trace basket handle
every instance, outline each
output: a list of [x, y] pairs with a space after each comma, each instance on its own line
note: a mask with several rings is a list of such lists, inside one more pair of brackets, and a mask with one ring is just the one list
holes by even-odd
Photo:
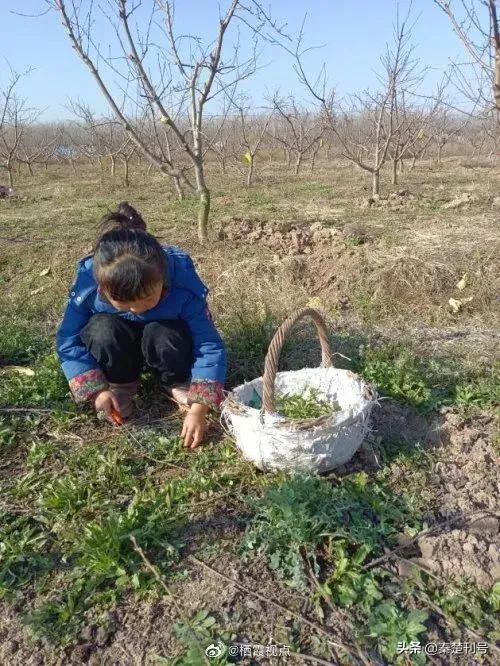
[[321, 346], [322, 358], [320, 367], [332, 367], [332, 357], [325, 320], [318, 310], [309, 307], [305, 307], [297, 311], [286, 319], [277, 330], [269, 346], [265, 361], [263, 380], [263, 403], [262, 412], [273, 413], [275, 404], [274, 387], [279, 359], [285, 337], [293, 326], [302, 318], [309, 315], [315, 323]]

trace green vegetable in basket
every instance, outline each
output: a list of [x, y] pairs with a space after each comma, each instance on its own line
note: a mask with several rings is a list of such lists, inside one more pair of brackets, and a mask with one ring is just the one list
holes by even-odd
[[293, 419], [301, 419], [318, 418], [324, 416], [328, 416], [341, 409], [337, 403], [333, 403], [319, 397], [319, 390], [309, 385], [302, 394], [294, 394], [284, 393], [275, 395], [275, 410], [282, 416]]

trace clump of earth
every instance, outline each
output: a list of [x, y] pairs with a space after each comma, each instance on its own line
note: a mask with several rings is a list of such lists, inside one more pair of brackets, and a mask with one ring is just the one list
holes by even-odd
[[[487, 588], [500, 578], [500, 514], [497, 500], [500, 487], [500, 457], [493, 442], [494, 420], [487, 416], [472, 423], [449, 411], [417, 432], [411, 433], [411, 438], [433, 446], [440, 440], [440, 460], [436, 463], [432, 483], [435, 503], [439, 508], [439, 513], [431, 517], [430, 527], [441, 525], [436, 531], [423, 535], [418, 539], [416, 551], [406, 555], [406, 562], [400, 562], [400, 573], [404, 575], [410, 572], [413, 563], [445, 578], [449, 576], [459, 580], [470, 578], [479, 585]], [[421, 425], [425, 420], [422, 416], [413, 419], [413, 426]], [[404, 407], [397, 407], [400, 412], [404, 411]]]
[[381, 197], [378, 193], [362, 199], [358, 202], [359, 207], [365, 209], [374, 207], [375, 208], [398, 208], [407, 207], [413, 203], [416, 198], [415, 195], [411, 194], [408, 189], [402, 189], [388, 195], [388, 197]]
[[337, 228], [325, 226], [321, 223], [303, 224], [299, 222], [275, 223], [233, 217], [217, 230], [218, 240], [230, 241], [233, 247], [242, 245], [249, 248], [254, 245], [268, 249], [273, 255], [273, 261], [282, 265], [294, 281], [301, 284], [311, 296], [322, 296], [337, 304], [341, 309], [348, 306], [356, 285], [365, 271], [366, 261], [365, 244], [372, 239], [374, 232], [359, 223], [349, 223], [341, 230]]
[[319, 222], [308, 225], [297, 223], [270, 223], [259, 220], [251, 220], [239, 218], [233, 218], [217, 231], [219, 240], [229, 240], [237, 243], [243, 241], [249, 245], [257, 242], [261, 245], [280, 255], [293, 253], [306, 255], [312, 253], [317, 245], [329, 246], [334, 239], [337, 240], [342, 237], [342, 232], [336, 228], [330, 227], [325, 227]]

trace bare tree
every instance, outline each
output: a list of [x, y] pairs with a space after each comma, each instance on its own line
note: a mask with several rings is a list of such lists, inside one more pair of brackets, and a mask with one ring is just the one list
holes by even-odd
[[436, 160], [439, 165], [441, 162], [442, 152], [446, 145], [459, 135], [463, 130], [470, 120], [468, 116], [463, 119], [446, 107], [442, 107], [430, 122], [428, 131], [432, 140], [436, 147]]
[[17, 159], [23, 137], [29, 126], [33, 124], [37, 116], [37, 110], [27, 107], [27, 100], [18, 95], [16, 89], [23, 75], [11, 70], [10, 78], [4, 90], [0, 92], [0, 166], [8, 172], [9, 186], [13, 188], [13, 172], [14, 164]]
[[281, 132], [274, 130], [273, 137], [282, 143], [288, 154], [292, 153], [295, 157], [295, 175], [298, 175], [303, 159], [319, 142], [325, 128], [318, 120], [317, 115], [306, 109], [300, 108], [292, 94], [286, 98], [281, 97], [276, 92], [272, 99], [272, 105], [277, 115], [282, 121], [285, 131]]
[[260, 117], [254, 115], [250, 115], [248, 101], [241, 100], [239, 103], [235, 101], [234, 103], [238, 113], [238, 124], [237, 129], [239, 137], [238, 142], [240, 155], [243, 151], [243, 157], [247, 165], [246, 180], [247, 187], [251, 187], [252, 183], [257, 155], [260, 150], [268, 129], [271, 118], [271, 114], [267, 113]]
[[443, 10], [448, 17], [456, 34], [462, 42], [472, 59], [471, 65], [476, 71], [476, 84], [471, 84], [468, 77], [464, 72], [464, 64], [454, 64], [456, 84], [464, 95], [476, 103], [479, 94], [484, 106], [486, 101], [483, 96], [482, 89], [482, 84], [484, 80], [488, 81], [488, 86], [492, 91], [497, 112], [500, 111], [500, 29], [498, 4], [497, 0], [433, 0]]
[[136, 148], [131, 139], [124, 130], [122, 126], [112, 118], [97, 118], [88, 105], [84, 102], [71, 102], [71, 110], [82, 122], [82, 127], [87, 136], [86, 150], [91, 152], [93, 157], [97, 158], [101, 166], [102, 171], [104, 167], [103, 158], [109, 158], [110, 164], [110, 177], [115, 178], [117, 160], [124, 163], [124, 184], [128, 187], [130, 183], [129, 174], [129, 166], [131, 158], [135, 154]]
[[[210, 193], [206, 182], [204, 164], [205, 151], [203, 125], [205, 109], [218, 95], [253, 74], [256, 70], [257, 42], [261, 27], [265, 24], [277, 29], [257, 0], [232, 0], [226, 12], [219, 18], [217, 34], [213, 42], [207, 45], [197, 35], [175, 35], [173, 0], [149, 0], [150, 19], [142, 31], [132, 25], [133, 16], [143, 4], [142, 0], [132, 4], [125, 0], [109, 0], [109, 18], [122, 56], [104, 54], [96, 44], [93, 33], [92, 3], [85, 12], [81, 0], [46, 0], [59, 14], [73, 47], [92, 74], [114, 114], [139, 152], [164, 173], [178, 179], [184, 185], [197, 191], [199, 199], [198, 231], [201, 242], [206, 240], [210, 205]], [[189, 164], [176, 164], [168, 153], [159, 151], [139, 129], [137, 118], [144, 117], [146, 110], [167, 127]], [[236, 21], [250, 35], [251, 54], [241, 62], [238, 41], [231, 55], [223, 57], [225, 41], [229, 26]], [[187, 132], [167, 102], [173, 95], [176, 99], [177, 109], [187, 110]], [[106, 76], [105, 68], [119, 76], [123, 85], [119, 93]], [[155, 29], [160, 31], [158, 40], [152, 34]], [[190, 169], [194, 174], [194, 184], [190, 177]], [[168, 49], [163, 45], [166, 38]]]
[[[398, 166], [402, 173], [404, 158], [413, 157], [411, 168], [415, 166], [416, 159], [422, 156], [433, 139], [438, 119], [444, 114], [448, 118], [451, 111], [445, 102], [446, 93], [449, 82], [449, 75], [446, 71], [438, 85], [434, 95], [423, 95], [416, 92], [423, 82], [428, 68], [418, 69], [418, 59], [415, 63], [415, 74], [407, 78], [405, 85], [396, 90], [395, 101], [395, 124], [397, 128], [390, 146], [390, 151], [392, 162], [392, 183], [397, 185], [398, 175]], [[467, 115], [464, 122], [457, 127], [457, 133], [468, 121]]]
[[44, 123], [42, 124], [30, 125], [24, 132], [17, 150], [17, 157], [18, 163], [27, 165], [30, 176], [34, 176], [33, 165], [37, 163], [47, 165], [53, 156], [60, 136], [60, 131], [58, 127], [50, 123]]
[[[413, 54], [414, 48], [410, 43], [413, 25], [410, 21], [410, 9], [402, 21], [397, 13], [392, 46], [387, 45], [385, 54], [381, 57], [382, 73], [378, 76], [380, 87], [375, 93], [367, 90], [359, 94], [351, 95], [346, 103], [336, 102], [334, 90], [326, 90], [326, 71], [320, 72], [315, 81], [311, 81], [304, 69], [303, 58], [310, 48], [303, 48], [304, 27], [303, 23], [294, 51], [285, 45], [281, 44], [295, 59], [295, 69], [301, 81], [320, 105], [324, 124], [338, 141], [341, 147], [341, 155], [372, 175], [372, 193], [378, 196], [380, 187], [380, 172], [390, 155], [391, 144], [399, 139], [400, 147], [409, 145], [406, 140], [402, 142], [401, 138], [406, 117], [397, 110], [403, 105], [401, 96], [409, 97], [422, 80], [423, 72], [418, 61]], [[396, 163], [402, 156], [398, 147]]]

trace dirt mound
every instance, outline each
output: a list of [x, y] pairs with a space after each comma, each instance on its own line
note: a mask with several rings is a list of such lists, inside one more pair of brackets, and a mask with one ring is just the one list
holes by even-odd
[[[423, 536], [399, 564], [400, 575], [404, 576], [410, 573], [415, 564], [438, 575], [451, 576], [457, 579], [470, 578], [487, 588], [500, 578], [500, 515], [498, 504], [498, 490], [500, 483], [500, 457], [493, 442], [494, 423], [491, 417], [477, 418], [472, 424], [453, 412], [436, 413], [430, 419], [414, 409], [388, 401], [377, 406], [374, 410], [372, 422], [373, 431], [387, 441], [404, 440], [409, 443], [437, 449], [439, 459], [429, 480], [429, 500], [440, 509], [428, 517], [428, 525], [444, 525], [436, 532]], [[401, 535], [403, 546], [405, 537]]]
[[[364, 243], [370, 237], [359, 225], [349, 225], [345, 233], [335, 228], [323, 226], [319, 221], [311, 225], [296, 223], [266, 223], [262, 221], [233, 218], [217, 231], [219, 240], [226, 240], [237, 246], [242, 245], [249, 247], [256, 244], [273, 252], [273, 260], [282, 265], [295, 281], [305, 287], [311, 296], [321, 295], [332, 306], [336, 304], [343, 309], [348, 305], [354, 291], [354, 285], [358, 283], [366, 265]], [[351, 238], [356, 238], [356, 243], [349, 242]]]
[[364, 209], [373, 207], [378, 208], [396, 208], [409, 207], [415, 200], [417, 198], [406, 189], [402, 189], [388, 195], [388, 197], [384, 198], [377, 194], [361, 199], [358, 203], [359, 207]]
[[315, 246], [319, 245], [326, 246], [343, 235], [337, 228], [325, 227], [320, 222], [309, 225], [291, 222], [286, 224], [268, 223], [258, 220], [253, 221], [240, 218], [233, 218], [217, 231], [219, 240], [229, 240], [237, 243], [242, 241], [248, 244], [258, 243], [279, 255], [302, 254], [311, 254]]

